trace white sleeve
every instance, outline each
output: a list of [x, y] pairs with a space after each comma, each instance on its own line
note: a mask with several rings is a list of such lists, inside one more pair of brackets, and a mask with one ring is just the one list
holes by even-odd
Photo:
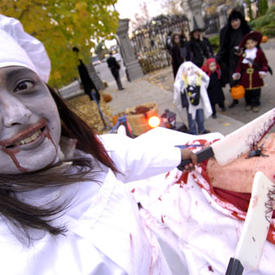
[[132, 139], [126, 136], [114, 134], [105, 134], [100, 137], [108, 153], [121, 173], [117, 175], [120, 180], [124, 182], [128, 182], [142, 179], [166, 172], [174, 168], [181, 163], [181, 153], [180, 149], [170, 145], [169, 146], [162, 142], [158, 142], [158, 137], [145, 141], [138, 138]]

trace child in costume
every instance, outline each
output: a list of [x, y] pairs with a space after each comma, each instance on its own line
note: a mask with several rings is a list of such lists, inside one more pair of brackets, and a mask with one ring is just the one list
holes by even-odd
[[207, 73], [210, 78], [209, 84], [207, 88], [207, 91], [209, 99], [211, 104], [212, 110], [212, 117], [214, 118], [218, 117], [216, 115], [216, 110], [215, 105], [218, 104], [222, 111], [226, 111], [225, 107], [224, 102], [225, 99], [222, 88], [221, 75], [221, 71], [220, 67], [215, 58], [208, 58], [206, 62], [202, 69]]
[[245, 35], [238, 48], [244, 49], [243, 54], [240, 59], [236, 71], [232, 76], [234, 80], [239, 80], [239, 84], [243, 85], [245, 89], [245, 94], [246, 110], [248, 111], [252, 109], [253, 112], [259, 112], [260, 100], [261, 92], [261, 88], [264, 84], [263, 79], [266, 75], [268, 70], [268, 63], [264, 53], [261, 49], [260, 46], [262, 35], [260, 32], [253, 31]]
[[174, 92], [173, 101], [179, 111], [180, 116], [184, 119], [185, 117], [185, 113], [184, 108], [186, 108], [189, 129], [189, 133], [194, 135], [198, 134], [202, 134], [209, 133], [209, 131], [205, 129], [204, 122], [205, 118], [211, 117], [212, 111], [210, 103], [207, 93], [207, 88], [209, 81], [209, 76], [193, 63], [189, 61], [182, 63], [179, 69], [174, 83]]

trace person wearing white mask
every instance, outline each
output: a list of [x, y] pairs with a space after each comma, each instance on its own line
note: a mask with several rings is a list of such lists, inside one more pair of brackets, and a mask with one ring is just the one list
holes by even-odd
[[190, 150], [182, 150], [170, 145], [158, 144], [157, 139], [155, 145], [138, 143], [133, 139], [115, 134], [104, 135], [100, 137], [94, 134], [83, 121], [70, 110], [59, 96], [47, 84], [50, 68], [50, 62], [44, 47], [39, 41], [25, 32], [20, 22], [16, 19], [0, 15], [0, 170], [0, 240], [1, 274], [75, 274], [123, 275], [128, 274], [157, 274], [170, 275], [171, 271], [154, 236], [139, 213], [137, 204], [123, 183], [147, 177], [168, 171], [178, 165], [182, 159], [191, 158], [193, 163], [185, 168], [192, 170], [197, 159]]
[[174, 83], [174, 89], [173, 102], [176, 106], [182, 119], [185, 119], [185, 113], [184, 108], [186, 108], [188, 122], [189, 132], [192, 135], [209, 133], [209, 131], [205, 129], [204, 120], [208, 118], [212, 113], [211, 105], [208, 96], [207, 91], [207, 87], [209, 83], [209, 76], [203, 71], [193, 63], [191, 61], [187, 61], [182, 64], [179, 68]]

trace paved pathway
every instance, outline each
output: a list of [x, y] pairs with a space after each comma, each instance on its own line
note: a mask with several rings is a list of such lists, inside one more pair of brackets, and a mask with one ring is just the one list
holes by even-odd
[[[112, 94], [113, 100], [109, 103], [113, 114], [125, 111], [126, 108], [136, 106], [148, 102], [157, 102], [159, 109], [159, 114], [162, 114], [166, 108], [177, 113], [177, 120], [179, 124], [183, 122], [187, 124], [186, 118], [181, 119], [172, 102], [173, 92], [173, 80], [172, 71], [170, 67], [145, 75], [142, 79], [131, 82], [127, 82], [125, 78], [122, 79], [125, 88], [122, 92], [117, 90], [114, 82], [110, 83], [109, 87], [104, 91]], [[259, 113], [247, 112], [245, 110], [245, 104], [243, 98], [236, 107], [229, 109], [224, 113], [217, 112], [218, 119], [209, 118], [205, 123], [207, 129], [220, 132], [223, 134], [227, 134], [238, 128], [244, 124], [252, 120], [261, 114], [275, 107], [275, 82], [274, 77], [269, 74], [265, 79], [265, 86], [262, 90], [262, 95], [261, 99], [262, 105]], [[274, 39], [263, 45], [264, 50], [269, 61], [270, 66], [273, 68], [275, 75], [275, 41]], [[226, 99], [224, 104], [229, 105], [231, 101], [231, 97], [229, 91], [229, 87], [225, 87], [224, 92]]]
[[[178, 124], [184, 123], [187, 124], [186, 117], [182, 120], [179, 115], [175, 107], [172, 102], [173, 92], [165, 90], [156, 85], [149, 82], [144, 78], [132, 82], [128, 82], [124, 79], [123, 83], [126, 90], [118, 91], [116, 88], [114, 83], [104, 91], [112, 94], [113, 100], [109, 104], [113, 114], [116, 114], [125, 111], [126, 108], [136, 106], [148, 102], [157, 102], [159, 110], [159, 114], [162, 114], [166, 108], [177, 113], [177, 120]], [[207, 129], [213, 132], [215, 131], [227, 134], [238, 128], [243, 125], [243, 123], [230, 117], [226, 116], [222, 114], [219, 114], [217, 119], [208, 119], [205, 124]]]

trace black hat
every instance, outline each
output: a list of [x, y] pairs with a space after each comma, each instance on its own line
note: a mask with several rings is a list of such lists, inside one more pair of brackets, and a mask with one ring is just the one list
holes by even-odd
[[194, 28], [190, 33], [192, 34], [197, 31], [202, 32], [204, 30], [200, 28]]
[[200, 28], [195, 17], [193, 15], [193, 20], [194, 26], [193, 30], [190, 32], [191, 36], [194, 32], [199, 31], [200, 32], [204, 32], [205, 30], [205, 28]]
[[254, 31], [250, 31], [252, 32], [247, 33], [243, 38], [239, 45], [239, 48], [244, 48], [245, 46], [246, 41], [249, 39], [253, 40], [257, 42], [257, 46], [259, 46], [261, 42], [262, 38], [262, 34], [260, 32]]

